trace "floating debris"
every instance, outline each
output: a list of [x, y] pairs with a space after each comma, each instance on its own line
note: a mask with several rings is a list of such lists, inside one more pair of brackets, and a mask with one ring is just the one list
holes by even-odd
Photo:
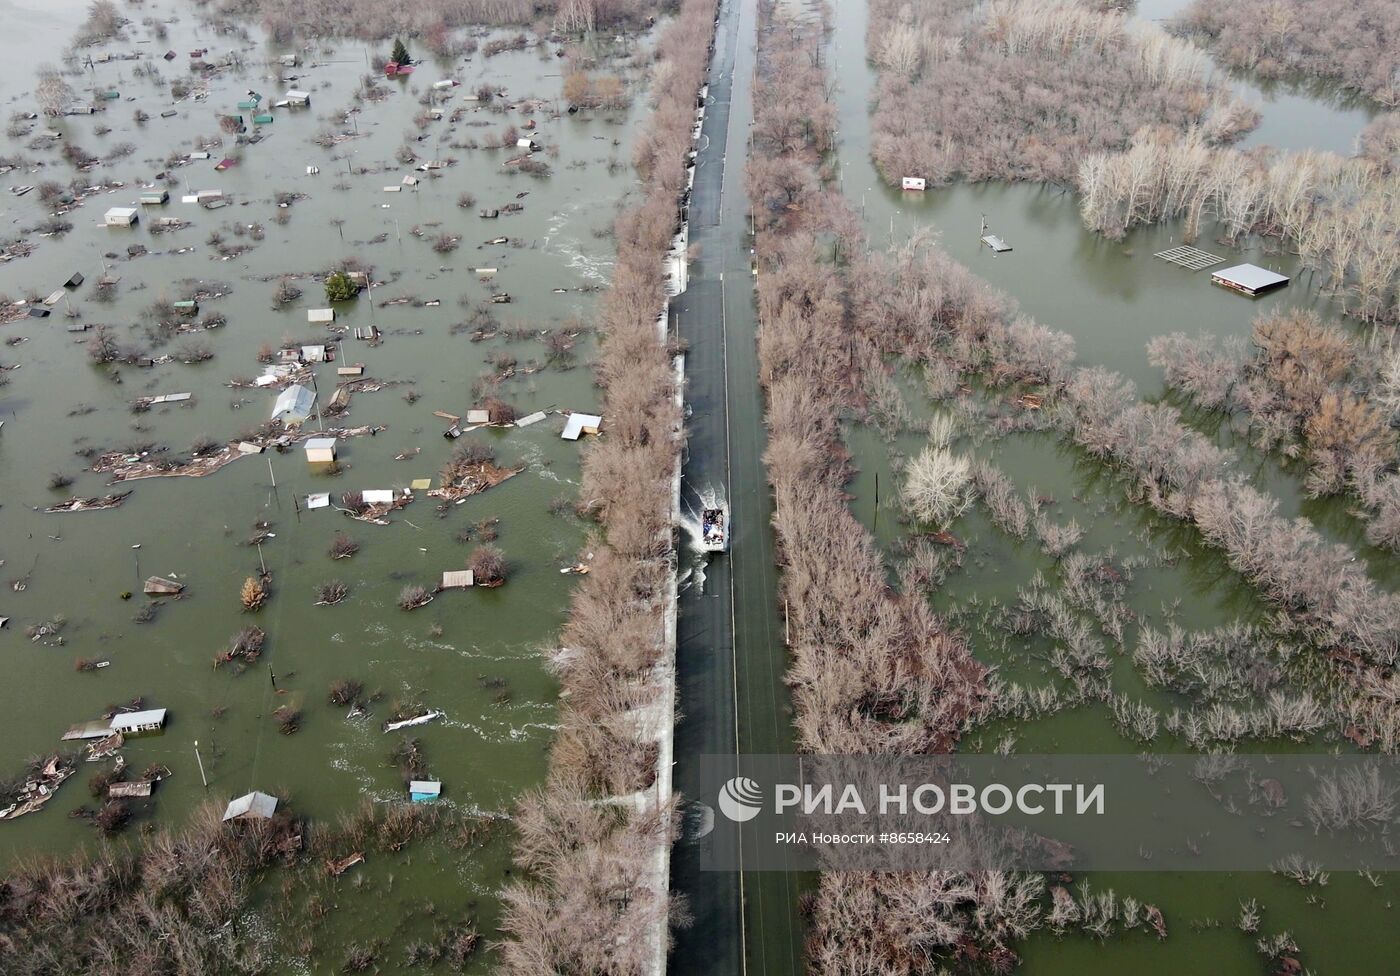
[[47, 513], [66, 513], [110, 509], [118, 507], [132, 493], [128, 491], [104, 496], [83, 499], [75, 496], [66, 501], [48, 507], [43, 510]]
[[414, 717], [393, 721], [386, 722], [383, 727], [384, 732], [392, 732], [403, 728], [421, 725], [445, 717], [445, 712], [438, 710], [430, 710]]
[[0, 812], [0, 820], [13, 820], [38, 810], [51, 799], [57, 790], [76, 770], [72, 760], [54, 754], [11, 795], [9, 805]]

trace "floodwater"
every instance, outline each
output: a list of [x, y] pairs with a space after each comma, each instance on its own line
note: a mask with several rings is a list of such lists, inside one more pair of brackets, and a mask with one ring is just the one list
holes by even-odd
[[[832, 50], [841, 131], [838, 159], [845, 194], [862, 212], [874, 247], [905, 240], [915, 230], [932, 229], [947, 252], [1017, 301], [1025, 313], [1076, 338], [1078, 363], [1106, 366], [1132, 379], [1147, 399], [1164, 395], [1160, 373], [1148, 363], [1145, 346], [1151, 337], [1176, 331], [1248, 336], [1254, 316], [1272, 307], [1305, 306], [1339, 322], [1336, 304], [1305, 276], [1283, 290], [1253, 302], [1210, 286], [1207, 273], [1191, 273], [1152, 256], [1182, 240], [1177, 223], [1136, 230], [1120, 243], [1105, 240], [1084, 230], [1073, 194], [1031, 184], [959, 184], [920, 195], [885, 187], [869, 160], [872, 69], [865, 60], [866, 5], [836, 3]], [[1249, 974], [1266, 971], [1267, 963], [1236, 924], [1241, 901], [1254, 897], [1264, 909], [1259, 936], [1291, 932], [1311, 973], [1340, 974], [1387, 971], [1400, 945], [1390, 888], [1395, 877], [1333, 874], [1326, 888], [1305, 888], [1274, 874], [1128, 874], [1087, 876], [1094, 891], [1110, 888], [1161, 908], [1170, 934], [1164, 942], [1141, 929], [1103, 941], [1087, 935], [1037, 933], [1018, 947], [1027, 976], [1096, 972], [1179, 973], [1205, 968], [1214, 973]], [[1042, 496], [1053, 522], [1076, 521], [1086, 532], [1076, 551], [1134, 567], [1124, 600], [1128, 609], [1148, 625], [1194, 630], [1265, 619], [1268, 609], [1217, 552], [1202, 548], [1194, 532], [1125, 501], [1122, 487], [1100, 463], [1052, 436], [1018, 434], [997, 441], [965, 436], [958, 449], [996, 464], [1022, 492]], [[997, 529], [978, 505], [951, 526], [968, 551], [929, 598], [965, 631], [977, 656], [1008, 679], [1035, 686], [1048, 682], [1043, 645], [998, 634], [985, 622], [990, 609], [1010, 603], [1038, 574], [1055, 585], [1057, 566], [1032, 540], [1020, 542]], [[903, 534], [898, 501], [899, 463], [926, 443], [920, 429], [936, 409], [923, 395], [919, 376], [897, 378], [913, 420], [910, 430], [887, 441], [869, 425], [851, 424], [846, 435], [858, 472], [850, 486], [853, 510], [892, 558]], [[1264, 123], [1247, 143], [1348, 151], [1374, 109], [1336, 99], [1325, 86], [1267, 86], [1239, 76], [1231, 83], [1261, 92]], [[1382, 586], [1400, 585], [1396, 558], [1365, 546], [1344, 501], [1309, 501], [1301, 489], [1301, 467], [1258, 455], [1224, 425], [1188, 411], [1186, 420], [1232, 448], [1258, 484], [1279, 499], [1281, 514], [1307, 517], [1325, 536], [1353, 545]], [[1141, 751], [1144, 746], [1119, 734], [1106, 705], [1069, 709], [1032, 722], [989, 722], [966, 739], [964, 749], [1080, 753]], [[1106, 639], [1115, 692], [1161, 707], [1171, 696], [1146, 688], [1130, 662], [1139, 627], [1130, 623], [1121, 644]], [[1206, 237], [1196, 245], [1226, 257], [1294, 273], [1297, 260], [1264, 241], [1233, 248]], [[996, 256], [977, 242], [984, 216], [991, 230], [1014, 245], [1013, 252]], [[1139, 4], [1139, 17], [1169, 17], [1181, 0]], [[1185, 746], [1163, 735], [1151, 748], [1177, 752]]]
[[[0, 266], [0, 291], [14, 298], [51, 293], [76, 270], [87, 278], [44, 319], [25, 318], [0, 327], [0, 364], [17, 366], [0, 392], [0, 609], [6, 680], [0, 683], [3, 776], [18, 775], [27, 757], [55, 751], [64, 728], [136, 697], [171, 712], [163, 735], [130, 741], [124, 753], [134, 772], [156, 762], [172, 770], [137, 823], [181, 824], [196, 805], [258, 789], [287, 795], [298, 812], [329, 821], [363, 803], [404, 800], [404, 783], [387, 756], [401, 736], [380, 731], [395, 702], [442, 710], [445, 718], [410, 730], [452, 808], [500, 815], [545, 773], [557, 689], [541, 657], [562, 622], [587, 527], [574, 517], [582, 442], [561, 441], [559, 415], [524, 429], [480, 430], [450, 442], [434, 410], [462, 416], [475, 403], [472, 383], [508, 355], [519, 364], [497, 393], [519, 412], [596, 409], [591, 336], [580, 336], [573, 368], [548, 365], [539, 332], [588, 315], [612, 269], [611, 221], [632, 185], [631, 142], [647, 109], [643, 79], [629, 60], [650, 38], [600, 42], [592, 54], [623, 66], [636, 96], [626, 111], [557, 116], [561, 62], [554, 48], [423, 63], [409, 80], [379, 80], [388, 97], [358, 103], [349, 140], [324, 150], [310, 141], [355, 94], [373, 51], [358, 41], [313, 48], [279, 82], [268, 62], [291, 50], [213, 32], [183, 5], [144, 4], [139, 15], [170, 20], [168, 40], [154, 41], [145, 27], [90, 51], [142, 51], [144, 60], [101, 63], [69, 80], [84, 102], [93, 87], [120, 91], [105, 113], [56, 120], [63, 139], [101, 157], [125, 141], [136, 151], [85, 176], [126, 183], [73, 209], [66, 237], [37, 238], [33, 255]], [[338, 342], [336, 361], [315, 368], [321, 406], [331, 398], [340, 365], [359, 363], [383, 389], [356, 393], [344, 418], [310, 418], [309, 427], [383, 425], [381, 432], [339, 441], [340, 473], [312, 470], [300, 449], [241, 458], [208, 478], [155, 478], [112, 488], [75, 451], [155, 444], [181, 454], [202, 434], [225, 443], [269, 420], [275, 393], [226, 385], [261, 373], [259, 346]], [[509, 872], [508, 839], [474, 853], [403, 858], [368, 866], [370, 896], [323, 923], [328, 942], [402, 934], [406, 923], [383, 905], [427, 902], [478, 917], [483, 936], [493, 936], [494, 893]], [[521, 474], [442, 513], [422, 492], [385, 527], [351, 520], [331, 508], [305, 511], [307, 494], [400, 487], [437, 473], [457, 445], [488, 444]], [[225, 294], [201, 303], [200, 314], [223, 312], [228, 323], [152, 350], [171, 354], [192, 338], [208, 345], [215, 358], [198, 364], [92, 366], [71, 323], [109, 323], [121, 343], [143, 344], [151, 302], [187, 298], [194, 286]], [[274, 101], [289, 87], [312, 92], [309, 110], [278, 109], [234, 169], [214, 171], [232, 137], [208, 159], [177, 167], [168, 205], [144, 208], [135, 229], [102, 227], [105, 209], [132, 203], [169, 154], [190, 152], [251, 89]], [[0, 826], [0, 861], [93, 845], [95, 829], [68, 814], [87, 803], [87, 764], [41, 812]], [[6, 1], [1, 52], [29, 64], [40, 47], [55, 61], [86, 7], [75, 0], [34, 5]], [[432, 586], [494, 532], [510, 566], [503, 588], [447, 591], [411, 614], [396, 607], [405, 584]], [[243, 65], [213, 77], [206, 99], [179, 101], [132, 69], [153, 65], [167, 81], [185, 77], [191, 48], [238, 52]], [[335, 327], [307, 324], [307, 310], [327, 305], [316, 275], [349, 257], [372, 267], [373, 294], [337, 306]], [[534, 179], [502, 165], [519, 150], [451, 148], [452, 141], [487, 138], [530, 117], [553, 175]], [[261, 661], [241, 675], [212, 664], [232, 633], [253, 623], [268, 633]], [[382, 696], [361, 719], [326, 703], [329, 684], [350, 677]], [[141, 581], [152, 574], [179, 578], [188, 590], [141, 624]], [[77, 176], [52, 150], [28, 152], [14, 139], [6, 150], [45, 164], [41, 170], [6, 174], [6, 185]], [[65, 498], [132, 490], [120, 509], [70, 514], [38, 511]], [[514, 101], [538, 96], [542, 109], [496, 113], [462, 97], [488, 80]], [[10, 236], [45, 216], [38, 192], [0, 198]], [[456, 164], [410, 187], [394, 153], [406, 137], [421, 160], [454, 159]], [[241, 611], [239, 586], [266, 565], [273, 595], [258, 614]], [[462, 121], [413, 122], [434, 80], [460, 80], [435, 103]], [[221, 189], [233, 204], [214, 211], [179, 202], [184, 191]], [[15, 77], [0, 88], [5, 114], [37, 107]], [[501, 335], [477, 343], [455, 325], [488, 312]], [[349, 587], [343, 604], [315, 607], [314, 586], [338, 578]], [[191, 391], [193, 401], [130, 412], [134, 397]], [[277, 275], [295, 275], [303, 295], [284, 309], [273, 308]], [[271, 714], [285, 704], [303, 711], [300, 732], [281, 736]], [[332, 561], [326, 550], [339, 531], [361, 544], [354, 558]], [[27, 640], [25, 628], [63, 617], [62, 639]], [[92, 287], [103, 271], [120, 278], [112, 303], [97, 302]], [[224, 261], [208, 238], [214, 232], [253, 249]], [[157, 236], [149, 228], [159, 216], [181, 216], [193, 226]], [[456, 251], [438, 255], [429, 244], [441, 232], [462, 237]], [[488, 221], [476, 211], [520, 202], [524, 211]], [[348, 334], [374, 323], [384, 335], [375, 346]], [[300, 195], [276, 222], [276, 192]], [[110, 661], [102, 671], [75, 672], [78, 658]], [[55, 471], [76, 478], [67, 490], [47, 487]]]

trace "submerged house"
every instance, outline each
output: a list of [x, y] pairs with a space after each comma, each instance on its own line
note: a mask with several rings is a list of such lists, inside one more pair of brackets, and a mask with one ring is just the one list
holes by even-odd
[[167, 709], [161, 708], [127, 713], [120, 713], [113, 717], [110, 724], [111, 731], [120, 732], [126, 735], [130, 735], [139, 733], [160, 731], [163, 727], [166, 717]]
[[128, 207], [114, 207], [105, 211], [104, 222], [107, 226], [130, 226], [136, 224], [138, 217], [138, 212], [136, 208]]
[[409, 783], [410, 798], [414, 802], [430, 802], [438, 799], [441, 792], [441, 781], [420, 781], [416, 780]]
[[574, 413], [569, 416], [561, 436], [567, 440], [578, 440], [582, 434], [598, 434], [602, 421], [601, 416], [578, 413]]
[[271, 420], [281, 420], [287, 424], [301, 424], [309, 418], [314, 408], [316, 394], [312, 389], [299, 385], [291, 385], [278, 395], [271, 416]]
[[277, 798], [264, 793], [254, 791], [231, 801], [222, 817], [224, 823], [231, 820], [270, 819], [274, 815], [278, 802]]
[[1213, 272], [1211, 278], [1213, 283], [1237, 292], [1253, 297], [1286, 285], [1290, 282], [1290, 277], [1250, 264], [1243, 264]]
[[304, 444], [307, 463], [333, 463], [336, 459], [336, 438], [332, 437], [311, 438]]

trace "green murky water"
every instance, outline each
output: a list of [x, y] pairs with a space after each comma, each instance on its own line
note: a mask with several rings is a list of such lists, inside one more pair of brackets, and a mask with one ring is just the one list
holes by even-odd
[[[905, 239], [914, 229], [933, 228], [946, 251], [1017, 301], [1029, 315], [1076, 338], [1078, 362], [1106, 366], [1134, 380], [1145, 398], [1164, 395], [1160, 374], [1148, 362], [1144, 345], [1154, 336], [1175, 331], [1248, 335], [1253, 317], [1270, 307], [1305, 306], [1336, 320], [1338, 308], [1303, 275], [1288, 288], [1254, 302], [1211, 288], [1208, 279], [1153, 258], [1154, 253], [1181, 242], [1178, 224], [1138, 230], [1121, 242], [1106, 241], [1084, 230], [1072, 195], [1051, 187], [964, 183], [918, 196], [884, 187], [868, 159], [873, 70], [864, 61], [865, 5], [835, 4], [834, 73], [839, 82], [841, 180], [846, 196], [862, 210], [874, 247]], [[1266, 972], [1266, 961], [1236, 925], [1241, 900], [1255, 897], [1264, 910], [1259, 936], [1291, 931], [1311, 972], [1340, 974], [1386, 972], [1397, 949], [1390, 875], [1371, 880], [1338, 872], [1323, 888], [1307, 888], [1270, 874], [1139, 874], [1090, 875], [1094, 889], [1110, 888], [1161, 907], [1170, 935], [1164, 942], [1140, 931], [1108, 939], [1038, 933], [1021, 946], [1024, 973], [1043, 974], [1128, 971], [1157, 974], [1200, 970], [1240, 974]], [[1201, 547], [1194, 533], [1126, 502], [1121, 485], [1084, 453], [1049, 436], [1020, 434], [960, 447], [999, 466], [1024, 497], [1033, 486], [1055, 523], [1073, 519], [1087, 531], [1076, 550], [1117, 560], [1142, 559], [1127, 587], [1124, 603], [1142, 622], [1161, 627], [1171, 620], [1191, 631], [1260, 619], [1268, 610], [1217, 552]], [[941, 610], [958, 613], [976, 654], [1011, 680], [1043, 685], [1048, 671], [1033, 648], [988, 632], [978, 624], [985, 607], [1009, 602], [1039, 573], [1054, 582], [1056, 567], [1032, 539], [1020, 542], [995, 527], [979, 505], [951, 527], [968, 549], [933, 600]], [[1349, 152], [1374, 109], [1336, 96], [1326, 85], [1265, 84], [1241, 75], [1230, 84], [1258, 104], [1264, 120], [1246, 143]], [[1324, 535], [1355, 547], [1378, 582], [1390, 589], [1400, 582], [1394, 557], [1367, 547], [1344, 502], [1307, 500], [1298, 469], [1256, 453], [1229, 426], [1187, 410], [1186, 420], [1234, 450], [1259, 485], [1280, 500], [1281, 514], [1307, 517]], [[926, 443], [917, 430], [886, 441], [872, 427], [852, 425], [846, 433], [858, 472], [850, 487], [853, 511], [893, 554], [903, 534], [897, 497], [899, 461]], [[1017, 751], [1083, 753], [1138, 751], [1143, 746], [1120, 735], [1106, 705], [1069, 709], [1033, 722], [991, 722], [968, 739], [965, 748], [990, 751], [1010, 736]], [[1120, 649], [1110, 648], [1114, 691], [1161, 706], [1166, 695], [1144, 687], [1129, 658], [1139, 628], [1132, 624]], [[1262, 241], [1237, 249], [1203, 239], [1198, 247], [1293, 274], [1297, 260]], [[916, 428], [934, 411], [915, 376], [900, 379]], [[982, 217], [1015, 251], [997, 256], [978, 244]], [[1139, 4], [1138, 17], [1168, 17], [1182, 5], [1175, 0]], [[1153, 749], [1182, 748], [1166, 736]]]
[[[373, 52], [358, 41], [314, 48], [279, 81], [268, 63], [289, 50], [210, 31], [185, 5], [145, 4], [138, 15], [168, 19], [169, 41], [153, 41], [145, 27], [92, 51], [142, 51], [144, 60], [100, 63], [70, 82], [85, 102], [94, 86], [121, 92], [104, 114], [57, 119], [52, 128], [100, 158], [125, 141], [137, 149], [85, 177], [125, 182], [70, 212], [71, 234], [39, 239], [34, 254], [0, 267], [0, 291], [14, 298], [51, 293], [75, 270], [88, 278], [47, 317], [1, 325], [0, 363], [17, 366], [0, 392], [0, 614], [13, 618], [1, 633], [4, 776], [17, 774], [27, 757], [56, 750], [64, 728], [138, 696], [171, 712], [164, 734], [129, 742], [124, 754], [134, 771], [159, 762], [174, 772], [138, 815], [138, 824], [180, 824], [196, 804], [259, 789], [287, 795], [298, 812], [330, 820], [365, 801], [400, 802], [406, 791], [387, 754], [400, 736], [380, 731], [396, 700], [445, 711], [444, 719], [412, 730], [449, 805], [467, 812], [502, 813], [545, 773], [557, 689], [540, 656], [562, 622], [586, 526], [550, 502], [577, 494], [580, 444], [561, 440], [562, 419], [445, 441], [437, 409], [462, 416], [474, 403], [473, 382], [509, 355], [519, 366], [498, 392], [520, 412], [595, 408], [590, 335], [578, 339], [574, 368], [526, 369], [547, 359], [539, 333], [588, 314], [610, 273], [612, 220], [633, 183], [630, 143], [646, 113], [644, 78], [630, 60], [650, 39], [599, 42], [593, 54], [621, 66], [637, 93], [628, 111], [558, 116], [561, 65], [554, 48], [424, 63], [409, 80], [382, 81], [388, 97], [361, 102], [348, 128], [359, 135], [326, 150], [310, 142], [335, 111], [349, 107]], [[226, 385], [260, 373], [260, 345], [337, 341], [337, 362], [316, 367], [321, 404], [330, 399], [338, 366], [359, 362], [384, 389], [357, 393], [339, 426], [384, 425], [379, 434], [340, 441], [340, 473], [312, 471], [300, 450], [244, 457], [210, 477], [137, 480], [119, 510], [51, 515], [36, 510], [73, 494], [88, 497], [112, 491], [75, 451], [152, 443], [183, 453], [202, 434], [224, 442], [268, 420], [275, 393]], [[424, 901], [476, 915], [488, 937], [495, 919], [494, 892], [509, 872], [508, 838], [467, 856], [433, 846], [364, 869], [371, 882], [320, 925], [319, 945], [411, 932]], [[296, 510], [309, 493], [402, 487], [436, 474], [458, 443], [491, 444], [501, 464], [524, 464], [522, 474], [441, 514], [423, 492], [386, 527], [351, 521], [333, 509]], [[93, 367], [68, 323], [109, 323], [120, 342], [142, 343], [152, 301], [186, 298], [190, 279], [225, 294], [199, 309], [228, 316], [224, 328], [195, 334], [215, 355], [199, 365]], [[136, 229], [101, 227], [106, 208], [130, 204], [170, 153], [188, 153], [250, 89], [274, 101], [293, 86], [313, 94], [309, 110], [278, 109], [233, 170], [213, 170], [222, 153], [171, 170], [179, 179], [167, 206], [144, 208]], [[84, 766], [43, 811], [0, 827], [0, 860], [94, 844], [94, 828], [68, 814], [90, 800], [85, 782], [97, 765]], [[446, 592], [412, 614], [396, 608], [400, 588], [462, 567], [489, 519], [511, 568], [505, 587]], [[303, 277], [301, 299], [274, 310], [275, 276], [317, 274], [352, 256], [373, 267], [374, 296], [338, 306], [335, 330], [307, 323], [307, 309], [326, 305], [319, 283]], [[56, 63], [86, 4], [4, 4], [11, 29], [0, 40], [10, 59], [30, 60], [36, 48]], [[133, 68], [154, 65], [168, 82], [186, 76], [189, 49], [237, 52], [243, 64], [211, 78], [206, 99], [177, 102]], [[511, 150], [452, 148], [531, 120], [552, 174], [543, 180], [507, 171]], [[268, 633], [262, 661], [242, 675], [212, 665], [232, 633], [254, 622]], [[349, 676], [384, 695], [362, 719], [326, 703], [329, 682]], [[179, 577], [187, 592], [140, 624], [141, 580], [152, 574]], [[8, 149], [45, 166], [5, 176], [6, 185], [77, 176], [53, 151], [25, 151], [20, 138]], [[421, 159], [455, 159], [438, 177], [385, 193], [414, 170], [394, 160], [405, 137]], [[263, 559], [272, 579], [272, 599], [256, 616], [242, 613], [237, 592]], [[0, 197], [10, 235], [45, 214], [36, 193]], [[540, 98], [535, 110], [496, 113], [462, 97], [488, 81], [512, 102]], [[207, 239], [254, 243], [233, 228], [261, 223], [265, 237], [247, 252], [224, 261]], [[450, 118], [414, 124], [434, 80], [462, 82], [435, 102]], [[336, 607], [314, 607], [313, 586], [333, 578], [348, 585], [349, 597]], [[212, 211], [178, 201], [183, 191], [222, 189], [233, 205]], [[489, 312], [501, 334], [479, 343], [452, 326]], [[6, 112], [35, 109], [21, 77], [0, 85]], [[131, 413], [134, 397], [192, 391], [193, 401]], [[284, 704], [303, 710], [300, 732], [281, 736], [270, 715]], [[326, 548], [341, 530], [362, 545], [351, 560], [331, 561]], [[62, 642], [26, 639], [26, 628], [62, 615]], [[92, 287], [103, 271], [120, 278], [113, 303], [96, 302]], [[156, 236], [149, 228], [159, 216], [182, 216], [192, 227]], [[458, 250], [438, 255], [429, 244], [441, 232], [462, 237]], [[346, 331], [375, 323], [385, 339], [374, 347]], [[476, 210], [518, 202], [524, 211], [487, 221]], [[275, 192], [301, 194], [278, 225]], [[78, 657], [111, 661], [99, 672], [75, 672]], [[70, 490], [48, 489], [53, 471], [77, 478]], [[262, 521], [272, 536], [258, 549], [245, 544]], [[194, 742], [198, 740], [209, 784], [202, 787]], [[493, 281], [479, 279], [476, 267], [498, 268]]]

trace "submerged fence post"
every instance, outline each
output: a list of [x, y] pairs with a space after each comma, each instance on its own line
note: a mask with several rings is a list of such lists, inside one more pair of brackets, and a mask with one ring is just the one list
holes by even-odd
[[199, 749], [198, 740], [194, 740], [194, 747], [202, 783], [205, 789], [209, 788]]

